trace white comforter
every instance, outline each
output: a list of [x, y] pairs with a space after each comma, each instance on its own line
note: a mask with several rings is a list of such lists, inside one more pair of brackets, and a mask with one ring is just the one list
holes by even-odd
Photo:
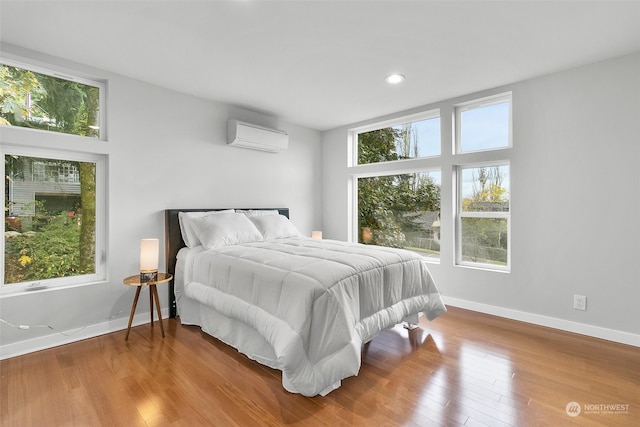
[[[339, 386], [342, 379], [357, 374], [360, 366], [362, 344], [370, 340], [380, 331], [410, 318], [417, 320], [417, 312], [423, 312], [430, 321], [446, 310], [426, 265], [420, 256], [408, 251], [327, 240], [292, 238], [230, 246], [207, 251], [200, 249], [179, 255], [184, 265], [184, 295], [203, 304], [236, 321], [236, 332], [224, 334], [223, 340], [254, 359], [282, 371], [283, 385], [287, 390], [309, 396], [324, 395]], [[254, 355], [247, 343], [242, 330], [255, 330], [271, 347], [269, 355]]]

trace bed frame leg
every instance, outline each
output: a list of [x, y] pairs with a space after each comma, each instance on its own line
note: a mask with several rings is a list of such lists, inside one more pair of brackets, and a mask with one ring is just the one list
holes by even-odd
[[404, 322], [404, 323], [403, 327], [408, 330], [410, 331], [414, 330], [418, 328], [418, 326], [419, 325], [408, 322]]

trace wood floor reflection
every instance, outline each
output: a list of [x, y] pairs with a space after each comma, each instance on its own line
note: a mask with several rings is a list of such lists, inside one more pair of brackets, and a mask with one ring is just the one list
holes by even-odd
[[640, 349], [450, 307], [449, 312], [432, 322], [421, 319], [420, 327], [410, 332], [400, 326], [382, 333], [363, 348], [363, 361], [359, 376], [344, 380], [342, 386], [325, 397], [306, 398], [283, 391], [279, 372], [259, 365], [195, 328], [181, 325], [177, 319], [168, 320], [165, 339], [146, 325], [133, 328], [127, 343], [123, 331], [15, 358], [0, 361], [0, 418], [2, 426], [197, 426], [293, 425], [442, 426], [456, 425], [479, 426], [589, 426], [635, 426], [640, 418]]

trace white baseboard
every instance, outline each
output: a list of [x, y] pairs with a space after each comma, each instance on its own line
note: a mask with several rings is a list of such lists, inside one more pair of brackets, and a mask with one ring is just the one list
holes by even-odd
[[454, 298], [443, 296], [443, 301], [447, 305], [479, 312], [496, 316], [538, 325], [602, 339], [633, 346], [640, 347], [640, 335], [566, 320], [495, 306]]
[[[128, 325], [128, 317], [126, 318], [119, 318], [95, 324], [88, 325], [79, 329], [75, 329], [67, 331], [57, 332], [44, 336], [17, 342], [0, 346], [0, 360], [18, 356], [62, 345], [126, 329]], [[132, 323], [132, 327], [144, 324], [149, 322], [149, 313], [144, 313], [136, 314]], [[163, 319], [168, 318], [169, 312], [169, 308], [161, 310]]]
[[[640, 335], [565, 320], [476, 302], [443, 296], [443, 301], [448, 305], [510, 319], [580, 334], [633, 346], [640, 347]], [[86, 326], [81, 329], [59, 332], [36, 338], [0, 346], [0, 360], [18, 356], [118, 331], [126, 329], [128, 324], [128, 318], [120, 318]], [[131, 327], [148, 323], [148, 313], [141, 313], [135, 317]], [[163, 320], [168, 318], [168, 309], [162, 309]]]

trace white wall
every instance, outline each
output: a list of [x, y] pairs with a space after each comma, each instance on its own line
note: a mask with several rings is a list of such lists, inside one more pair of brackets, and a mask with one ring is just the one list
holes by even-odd
[[[640, 53], [566, 71], [470, 96], [396, 114], [395, 117], [435, 107], [441, 108], [443, 130], [451, 129], [451, 113], [454, 102], [511, 90], [513, 94], [513, 148], [511, 152], [512, 272], [507, 274], [453, 266], [453, 214], [450, 183], [443, 183], [442, 214], [443, 250], [441, 264], [432, 266], [432, 271], [442, 293], [451, 304], [640, 346], [640, 282], [638, 271], [640, 256]], [[348, 239], [347, 130], [365, 122], [323, 133], [323, 185], [324, 233], [327, 238]], [[587, 312], [572, 309], [574, 293], [587, 296]], [[446, 153], [451, 151], [448, 134], [442, 150], [445, 163], [452, 163]]]
[[[164, 208], [244, 207], [289, 207], [292, 220], [303, 233], [309, 235], [312, 229], [321, 229], [321, 136], [317, 131], [279, 121], [278, 118], [181, 94], [131, 79], [3, 45], [3, 53], [30, 57], [108, 80], [108, 141], [101, 150], [109, 155], [108, 200], [108, 281], [103, 284], [37, 292], [0, 298], [0, 317], [14, 324], [33, 325], [50, 325], [60, 331], [72, 334], [68, 337], [45, 328], [16, 329], [0, 323], [0, 357], [5, 357], [126, 327], [135, 289], [122, 285], [122, 278], [137, 273], [140, 238], [155, 237], [163, 239]], [[285, 130], [290, 134], [289, 149], [282, 153], [272, 154], [226, 146], [226, 124], [229, 117]], [[0, 134], [0, 143], [39, 145], [37, 133], [16, 129]], [[135, 322], [149, 322], [148, 299], [142, 294]], [[167, 287], [160, 289], [162, 308], [167, 311]]]

